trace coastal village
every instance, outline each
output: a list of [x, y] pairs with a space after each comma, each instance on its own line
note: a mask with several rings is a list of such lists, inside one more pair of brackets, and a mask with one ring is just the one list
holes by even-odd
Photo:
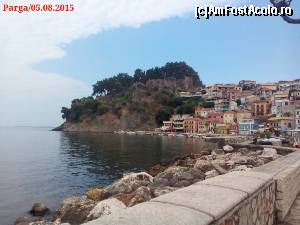
[[209, 103], [207, 107], [197, 106], [193, 115], [185, 115], [173, 114], [169, 121], [164, 121], [163, 126], [156, 130], [164, 132], [178, 132], [192, 134], [251, 135], [260, 134], [260, 137], [270, 138], [272, 136], [290, 136], [294, 137], [294, 146], [299, 147], [300, 119], [300, 79], [290, 81], [281, 81], [274, 83], [267, 83], [259, 84], [255, 81], [249, 80], [243, 80], [236, 84], [216, 84], [210, 85], [197, 92], [179, 92], [180, 97], [186, 98], [201, 97]]

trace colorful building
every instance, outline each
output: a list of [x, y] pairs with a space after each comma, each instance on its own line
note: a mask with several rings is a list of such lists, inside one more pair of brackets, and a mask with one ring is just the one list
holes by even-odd
[[295, 122], [294, 118], [290, 117], [273, 117], [269, 119], [268, 120], [269, 124], [269, 128], [272, 129], [276, 131], [287, 132], [285, 131], [293, 130], [295, 127]]
[[226, 124], [230, 124], [236, 122], [236, 117], [237, 113], [234, 111], [226, 111], [225, 113], [224, 111], [223, 122]]
[[259, 127], [255, 120], [253, 119], [242, 119], [244, 120], [240, 120], [238, 124], [239, 124], [239, 134], [244, 135], [250, 135], [257, 132]]
[[271, 106], [270, 105], [269, 101], [264, 100], [261, 100], [253, 102], [252, 109], [253, 116], [257, 117], [266, 116], [270, 113]]

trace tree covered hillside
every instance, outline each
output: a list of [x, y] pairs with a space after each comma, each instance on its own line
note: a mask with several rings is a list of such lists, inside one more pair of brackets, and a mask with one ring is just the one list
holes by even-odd
[[[137, 130], [140, 123], [155, 126], [152, 124], [161, 124], [163, 120], [167, 120], [174, 113], [193, 113], [195, 107], [203, 102], [201, 97], [185, 99], [178, 96], [178, 91], [187, 91], [201, 89], [203, 84], [195, 70], [183, 62], [175, 62], [169, 63], [162, 67], [157, 67], [144, 71], [140, 69], [135, 70], [135, 73], [131, 76], [125, 73], [121, 73], [110, 78], [103, 79], [94, 84], [92, 96], [73, 100], [70, 108], [63, 107], [61, 111], [63, 117], [67, 123], [83, 123], [88, 121], [91, 124], [98, 119], [107, 116], [113, 117], [116, 123], [120, 123], [125, 124], [134, 123]], [[127, 121], [128, 117], [133, 117], [135, 121]], [[100, 126], [99, 121], [97, 126]]]

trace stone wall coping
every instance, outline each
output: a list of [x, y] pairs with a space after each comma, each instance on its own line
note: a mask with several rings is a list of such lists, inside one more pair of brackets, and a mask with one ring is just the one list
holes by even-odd
[[253, 169], [252, 171], [257, 172], [268, 174], [273, 176], [274, 178], [281, 173], [282, 173], [295, 163], [300, 160], [300, 151], [298, 150], [278, 159], [268, 163], [264, 165]]
[[110, 215], [104, 216], [98, 219], [85, 223], [85, 225], [155, 225], [206, 225], [210, 224], [213, 220], [213, 218], [205, 214], [193, 209], [185, 207], [175, 205], [171, 204], [154, 202], [145, 202], [127, 209], [123, 210], [118, 213], [114, 213]]

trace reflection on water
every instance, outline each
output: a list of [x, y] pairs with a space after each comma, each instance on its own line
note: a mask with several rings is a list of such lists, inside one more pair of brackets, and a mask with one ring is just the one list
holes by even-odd
[[45, 202], [50, 208], [55, 209], [59, 203], [64, 197], [83, 193], [87, 188], [97, 186], [106, 186], [126, 173], [134, 171], [142, 171], [157, 163], [170, 160], [178, 156], [190, 153], [196, 153], [211, 146], [198, 140], [192, 139], [171, 137], [149, 136], [137, 136], [110, 134], [86, 133], [73, 133], [51, 132], [46, 128], [0, 128], [0, 225], [8, 225], [12, 224], [15, 218], [25, 213], [31, 206], [34, 202], [41, 201]]

